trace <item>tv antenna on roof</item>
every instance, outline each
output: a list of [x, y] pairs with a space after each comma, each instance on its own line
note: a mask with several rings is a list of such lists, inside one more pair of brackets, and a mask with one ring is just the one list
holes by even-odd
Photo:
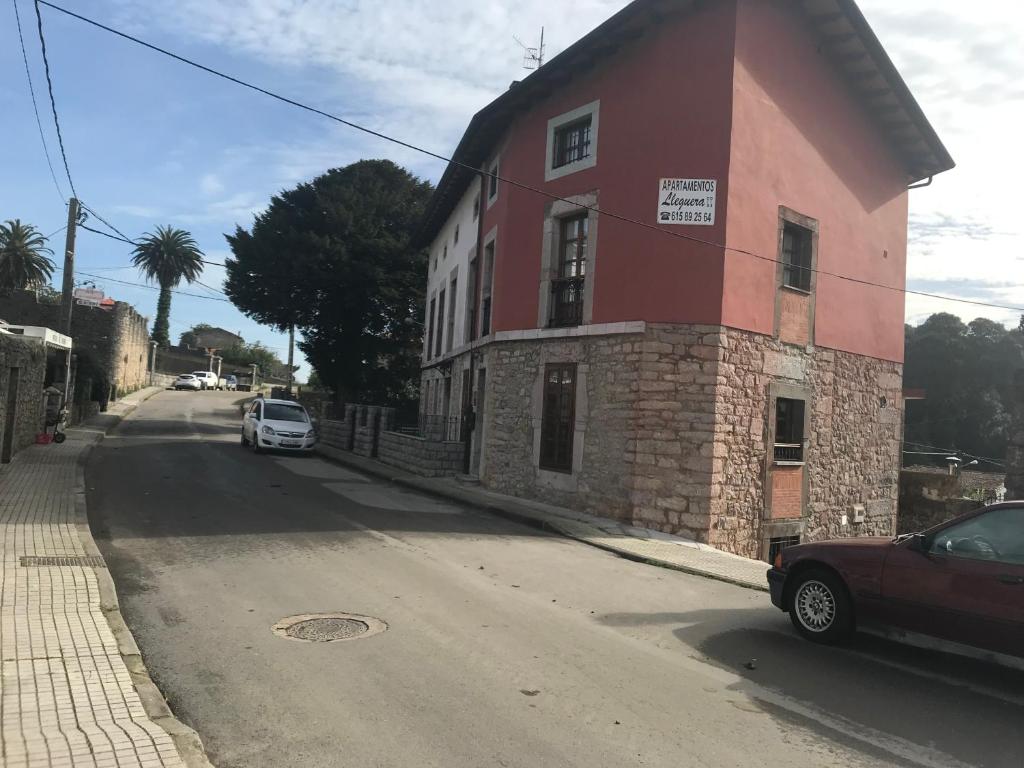
[[543, 65], [545, 52], [544, 35], [544, 28], [542, 26], [539, 47], [534, 47], [528, 46], [520, 40], [517, 36], [513, 35], [513, 38], [516, 42], [523, 49], [524, 53], [523, 68], [530, 70], [538, 69]]

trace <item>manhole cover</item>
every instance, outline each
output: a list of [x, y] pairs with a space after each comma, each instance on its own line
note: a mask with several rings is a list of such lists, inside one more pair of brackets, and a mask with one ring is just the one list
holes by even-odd
[[373, 617], [344, 613], [324, 613], [292, 616], [279, 621], [272, 629], [275, 634], [286, 639], [309, 642], [332, 642], [365, 637], [385, 631], [387, 627], [386, 623]]

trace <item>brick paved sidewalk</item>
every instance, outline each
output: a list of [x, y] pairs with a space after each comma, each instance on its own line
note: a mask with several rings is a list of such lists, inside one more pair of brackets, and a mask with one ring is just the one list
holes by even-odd
[[0, 469], [0, 666], [0, 765], [9, 768], [61, 767], [184, 766], [170, 735], [148, 717], [101, 604], [101, 578], [108, 578], [99, 566], [82, 564], [45, 565], [25, 558], [97, 558], [85, 517], [80, 459], [110, 425], [152, 391], [145, 391], [111, 406], [111, 412], [80, 429], [69, 430], [66, 443], [31, 447], [18, 454], [13, 462]]
[[769, 564], [728, 553], [694, 541], [652, 530], [625, 525], [612, 520], [555, 506], [496, 493], [449, 478], [437, 479], [423, 478], [389, 465], [326, 446], [317, 446], [322, 455], [351, 467], [401, 485], [472, 506], [480, 507], [499, 515], [552, 530], [585, 543], [640, 561], [720, 580], [756, 590], [767, 591], [766, 572]]

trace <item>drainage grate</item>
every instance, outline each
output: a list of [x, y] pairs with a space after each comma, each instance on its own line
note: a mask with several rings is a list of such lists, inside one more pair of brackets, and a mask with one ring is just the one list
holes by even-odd
[[333, 642], [365, 637], [385, 631], [387, 627], [386, 623], [376, 618], [344, 613], [324, 613], [292, 616], [281, 620], [271, 629], [275, 634], [286, 639], [308, 642]]
[[105, 568], [106, 565], [102, 557], [98, 556], [20, 556], [20, 565], [24, 567], [49, 566], [63, 566], [94, 567]]

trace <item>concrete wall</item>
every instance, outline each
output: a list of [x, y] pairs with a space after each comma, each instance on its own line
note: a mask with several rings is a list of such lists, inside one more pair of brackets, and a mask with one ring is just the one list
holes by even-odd
[[17, 369], [18, 380], [17, 397], [15, 401], [14, 433], [11, 441], [12, 456], [34, 442], [36, 435], [42, 431], [44, 424], [44, 409], [43, 390], [46, 367], [46, 352], [41, 344], [0, 333], [0, 459], [4, 458], [2, 449], [5, 439], [6, 416], [12, 394], [11, 377], [12, 369]]
[[419, 475], [430, 477], [456, 474], [462, 471], [464, 452], [464, 444], [460, 442], [444, 442], [428, 440], [421, 437], [394, 432], [382, 432], [379, 439], [378, 457], [381, 462], [404, 469]]

